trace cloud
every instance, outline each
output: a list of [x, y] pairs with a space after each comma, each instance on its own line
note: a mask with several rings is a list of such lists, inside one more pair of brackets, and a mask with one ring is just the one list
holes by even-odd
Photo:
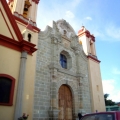
[[[106, 94], [111, 94], [111, 93], [114, 89], [115, 80], [114, 79], [110, 79], [108, 80], [104, 80], [102, 81], [103, 85], [103, 88], [104, 94], [108, 93]], [[106, 86], [107, 86], [107, 87], [106, 88]]]
[[115, 74], [120, 75], [120, 70], [119, 70], [116, 68], [113, 69], [113, 74]]
[[[78, 7], [81, 3], [84, 0], [67, 0], [63, 2], [63, 0], [58, 2], [55, 0], [48, 0], [50, 1], [46, 3], [46, 1], [41, 1], [39, 5], [38, 6], [37, 22], [38, 27], [42, 30], [44, 30], [45, 26], [48, 25], [49, 21], [53, 21], [52, 20], [56, 21], [60, 19], [64, 19], [72, 26], [74, 30], [78, 32], [78, 31], [82, 25], [83, 21], [82, 23], [82, 19], [80, 19], [77, 17], [75, 17], [78, 11]], [[64, 3], [62, 4], [59, 3]]]
[[115, 26], [114, 24], [109, 24], [111, 25], [107, 26], [105, 30], [107, 35], [117, 41], [120, 41], [120, 27]]
[[69, 18], [74, 18], [74, 14], [70, 11], [66, 11], [66, 12], [65, 16]]
[[92, 33], [93, 33], [95, 37], [97, 37], [101, 38], [102, 41], [105, 37], [105, 36], [101, 31], [97, 30], [93, 30]]
[[115, 92], [109, 95], [111, 96], [107, 97], [113, 101], [118, 102], [120, 102], [120, 96], [119, 98], [120, 94], [120, 91], [113, 91]]
[[85, 19], [90, 20], [92, 20], [92, 18], [88, 16], [89, 17], [85, 17]]
[[106, 93], [109, 94], [108, 100], [109, 99], [110, 99], [115, 102], [120, 102], [120, 96], [119, 98], [120, 94], [120, 90], [119, 90], [115, 88], [115, 84], [116, 84], [114, 79], [107, 79], [109, 80], [104, 80], [102, 81], [103, 85], [103, 90], [105, 95]]
[[83, 0], [72, 0], [71, 5], [72, 7], [76, 8]]
[[[111, 42], [119, 42], [120, 40], [120, 28], [115, 26], [116, 25], [112, 25], [108, 23], [109, 25], [104, 26], [104, 28], [102, 28], [99, 26], [96, 27], [95, 25], [96, 25], [95, 23], [94, 27], [91, 27], [92, 32], [95, 36], [96, 37], [100, 38], [99, 39], [99, 40]], [[86, 18], [87, 20], [87, 17]], [[89, 21], [89, 18], [88, 19]]]

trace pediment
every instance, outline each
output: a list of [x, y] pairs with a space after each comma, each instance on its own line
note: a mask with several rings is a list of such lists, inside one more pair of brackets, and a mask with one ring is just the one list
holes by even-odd
[[0, 30], [0, 34], [9, 38], [17, 41], [21, 41], [23, 39], [20, 31], [17, 25], [13, 15], [12, 14], [7, 4], [6, 0], [0, 0], [0, 26], [1, 26]]
[[72, 37], [70, 36], [75, 36], [76, 34], [73, 28], [72, 27], [66, 20], [62, 19], [63, 20], [58, 20], [56, 23], [60, 33], [64, 36], [65, 36], [70, 39]]

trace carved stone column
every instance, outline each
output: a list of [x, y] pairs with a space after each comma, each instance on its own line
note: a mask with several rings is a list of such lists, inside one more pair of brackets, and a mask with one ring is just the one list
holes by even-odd
[[58, 108], [57, 93], [57, 89], [56, 91], [57, 85], [57, 77], [58, 73], [57, 75], [57, 69], [55, 64], [51, 63], [50, 67], [49, 65], [50, 73], [50, 80], [51, 78], [50, 87], [51, 85], [50, 90], [50, 95], [51, 103], [51, 107], [49, 111], [49, 114], [50, 120], [57, 120], [58, 118], [59, 111]]
[[78, 94], [79, 104], [79, 108], [78, 112], [82, 113], [84, 111], [83, 108], [83, 97], [82, 99], [83, 93], [83, 89], [84, 85], [82, 83], [83, 79], [82, 75], [81, 77], [79, 77], [78, 81], [79, 83], [78, 92], [79, 90]]
[[79, 60], [80, 50], [77, 46], [74, 48], [76, 57], [77, 73], [78, 85], [78, 97], [79, 105], [78, 114], [80, 112], [81, 114], [84, 110], [83, 109], [83, 100], [82, 95], [83, 97], [83, 93], [84, 89], [83, 91], [84, 86], [83, 82], [84, 76], [85, 75], [80, 72]]
[[52, 31], [51, 36], [51, 44], [52, 42], [51, 47], [51, 51], [52, 55], [51, 56], [51, 63], [49, 67], [50, 71], [51, 78], [50, 76], [51, 81], [50, 84], [51, 84], [50, 87], [51, 85], [50, 90], [50, 95], [51, 103], [51, 107], [49, 111], [49, 118], [50, 116], [51, 120], [55, 120], [58, 119], [59, 110], [58, 109], [57, 93], [57, 89], [56, 91], [57, 85], [57, 75], [58, 69], [57, 71], [58, 61], [58, 56], [59, 58], [58, 53], [58, 43], [61, 42], [61, 36], [59, 32], [55, 23], [53, 21], [53, 26], [55, 30], [56, 31]]

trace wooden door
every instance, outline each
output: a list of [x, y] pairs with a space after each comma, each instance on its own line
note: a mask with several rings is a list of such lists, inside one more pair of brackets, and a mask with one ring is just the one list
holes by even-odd
[[59, 116], [59, 120], [72, 120], [72, 95], [71, 91], [67, 85], [62, 85], [59, 90], [59, 111], [60, 109]]

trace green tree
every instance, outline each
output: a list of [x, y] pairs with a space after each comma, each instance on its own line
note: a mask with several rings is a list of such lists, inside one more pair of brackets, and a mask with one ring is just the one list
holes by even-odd
[[109, 96], [109, 94], [104, 94], [105, 105], [108, 106], [112, 106], [117, 104], [113, 101], [109, 99], [107, 99]]

